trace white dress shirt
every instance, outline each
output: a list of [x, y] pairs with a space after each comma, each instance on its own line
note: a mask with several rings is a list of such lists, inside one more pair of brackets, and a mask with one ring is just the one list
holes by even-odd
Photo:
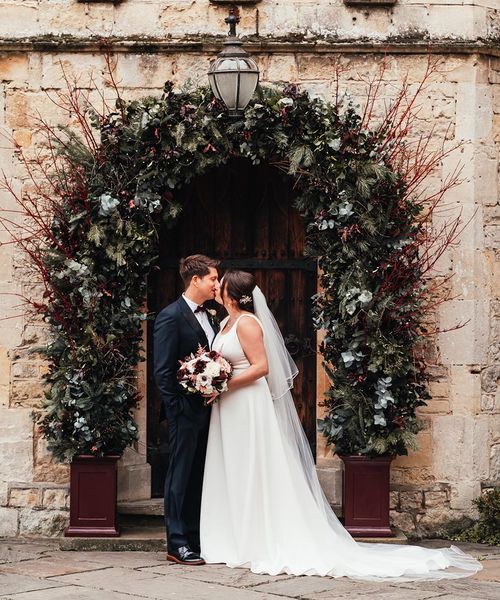
[[195, 311], [199, 305], [188, 298], [183, 294], [181, 295], [190, 308], [199, 322], [203, 329], [206, 334], [209, 343], [209, 347], [207, 350], [211, 347], [215, 334], [210, 324], [206, 310], [204, 311], [200, 311], [195, 313]]

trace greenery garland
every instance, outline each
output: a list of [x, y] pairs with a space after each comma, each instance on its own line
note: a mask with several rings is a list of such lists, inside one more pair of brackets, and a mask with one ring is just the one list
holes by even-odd
[[320, 292], [313, 297], [314, 327], [325, 332], [320, 349], [332, 384], [325, 397], [326, 415], [320, 423], [320, 429], [338, 453], [350, 454], [405, 454], [414, 443], [417, 426], [415, 411], [427, 398], [425, 370], [416, 356], [424, 305], [422, 293], [425, 289], [418, 249], [424, 226], [419, 219], [422, 207], [409, 192], [406, 181], [394, 162], [394, 149], [388, 128], [368, 130], [352, 105], [331, 104], [287, 84], [283, 89], [261, 88], [241, 119], [233, 120], [206, 88], [176, 92], [168, 82], [161, 97], [128, 102], [117, 101], [116, 109], [107, 114], [87, 113], [96, 136], [84, 141], [69, 130], [63, 143], [57, 135], [61, 165], [54, 176], [56, 193], [50, 229], [34, 254], [45, 284], [44, 301], [36, 307], [50, 325], [52, 340], [47, 350], [50, 366], [47, 392], [39, 422], [50, 449], [59, 460], [70, 460], [77, 454], [102, 454], [120, 452], [137, 438], [138, 430], [131, 413], [138, 400], [136, 366], [144, 358], [141, 344], [147, 274], [158, 257], [158, 225], [161, 219], [173, 225], [182, 208], [171, 193], [197, 176], [237, 156], [255, 163], [268, 162], [286, 170], [299, 186], [297, 205], [307, 223], [306, 255], [317, 258], [320, 271]]

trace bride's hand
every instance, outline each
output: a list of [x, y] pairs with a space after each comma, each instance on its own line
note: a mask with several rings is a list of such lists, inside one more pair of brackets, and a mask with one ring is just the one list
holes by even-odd
[[217, 393], [215, 393], [205, 401], [208, 406], [214, 403], [214, 401], [218, 398], [219, 394]]

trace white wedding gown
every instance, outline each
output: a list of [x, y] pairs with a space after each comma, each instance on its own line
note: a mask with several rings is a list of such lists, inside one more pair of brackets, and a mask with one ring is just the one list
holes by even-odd
[[[287, 448], [288, 441], [284, 439], [266, 378], [262, 378], [244, 387], [224, 393], [212, 409], [203, 485], [200, 528], [201, 554], [207, 563], [223, 563], [231, 567], [246, 567], [255, 573], [275, 575], [282, 573], [297, 575], [345, 576], [362, 579], [396, 578], [400, 580], [455, 578], [472, 574], [482, 568], [476, 560], [453, 547], [439, 550], [384, 544], [364, 544], [355, 542], [332, 513], [327, 516], [315, 498], [300, 463]], [[232, 363], [235, 376], [250, 366], [240, 344], [237, 333], [238, 321], [244, 317], [257, 318], [245, 312], [225, 335], [219, 333], [211, 346]]]

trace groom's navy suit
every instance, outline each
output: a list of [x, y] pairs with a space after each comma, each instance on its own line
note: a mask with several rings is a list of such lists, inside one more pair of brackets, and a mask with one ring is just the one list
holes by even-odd
[[154, 371], [156, 383], [163, 403], [168, 424], [169, 448], [169, 464], [165, 484], [164, 503], [168, 551], [175, 551], [180, 547], [188, 545], [194, 550], [199, 550], [199, 529], [202, 485], [210, 414], [210, 408], [205, 406], [201, 396], [186, 393], [177, 381], [178, 362], [197, 350], [199, 344], [209, 349], [207, 336], [200, 323], [185, 300], [181, 297], [161, 311], [156, 318], [154, 330]]

